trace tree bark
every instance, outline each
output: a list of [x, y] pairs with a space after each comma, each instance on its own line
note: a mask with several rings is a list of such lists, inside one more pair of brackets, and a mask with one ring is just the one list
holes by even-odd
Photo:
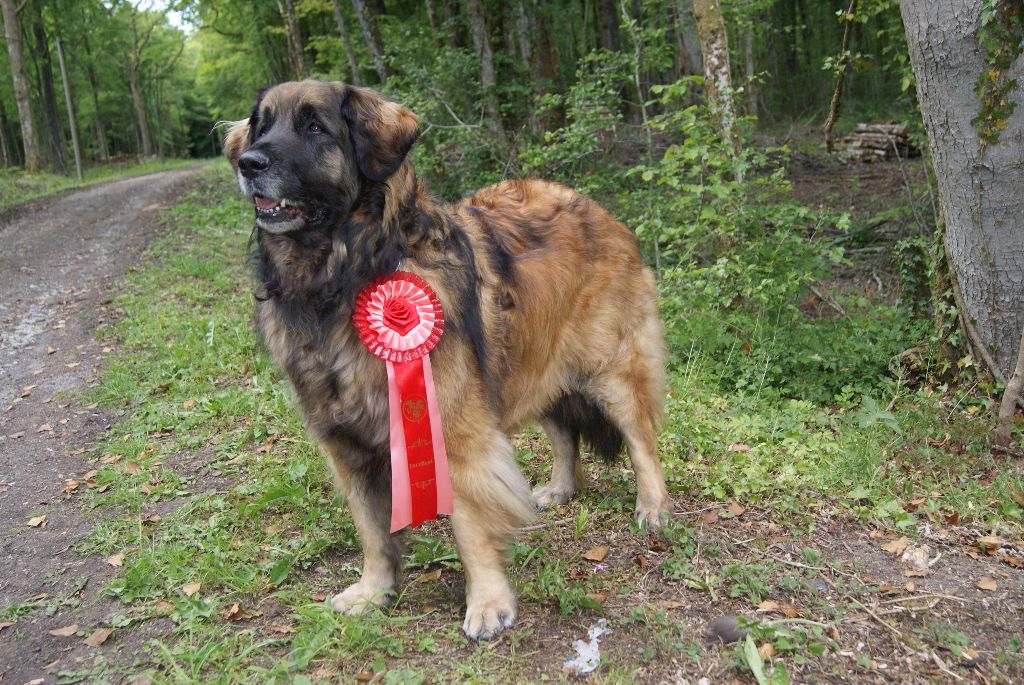
[[617, 52], [621, 49], [621, 45], [619, 21], [619, 11], [614, 0], [600, 0], [600, 23], [601, 47], [609, 51]]
[[83, 31], [82, 39], [86, 55], [86, 72], [90, 86], [91, 96], [94, 107], [94, 122], [96, 137], [98, 158], [104, 161], [109, 158], [109, 150], [107, 142], [107, 136], [100, 110], [98, 94], [99, 90], [99, 85], [90, 45], [87, 37]]
[[[990, 369], [998, 377], [1011, 378], [1016, 366], [1024, 322], [1024, 177], [1020, 172], [1024, 159], [1024, 114], [1022, 85], [1017, 85], [1007, 96], [1019, 105], [1005, 121], [998, 142], [986, 143], [980, 138], [973, 122], [981, 107], [974, 87], [980, 74], [989, 69], [978, 41], [979, 18], [983, 0], [900, 0], [919, 100], [937, 179], [938, 191], [945, 227], [944, 240], [954, 275], [960, 286], [964, 320], [972, 323], [995, 368]], [[1005, 76], [1024, 84], [1024, 65], [1018, 57]]]
[[726, 29], [718, 0], [694, 0], [694, 7], [703, 60], [705, 79], [705, 86], [712, 112], [717, 119], [724, 138], [730, 143], [734, 155], [738, 156], [740, 150], [731, 77], [731, 70]]
[[855, 15], [857, 8], [858, 0], [850, 0], [850, 4], [845, 16], [845, 24], [840, 56], [841, 65], [837, 73], [828, 116], [822, 130], [825, 135], [827, 153], [832, 153], [834, 148], [832, 130], [838, 118], [841, 106], [844, 82], [849, 66], [848, 52], [851, 41]]
[[82, 159], [78, 136], [77, 124], [74, 109], [67, 73], [61, 41], [59, 35], [56, 39], [56, 44], [63, 88], [71, 133], [76, 169], [77, 180], [82, 181]]
[[142, 53], [151, 36], [155, 26], [155, 21], [140, 35], [138, 28], [139, 11], [133, 5], [131, 9], [130, 28], [130, 36], [131, 40], [127, 62], [129, 86], [133, 104], [136, 114], [139, 138], [141, 143], [143, 156], [150, 157], [153, 153], [153, 147], [148, 126], [147, 115], [139, 81]]
[[693, 0], [676, 0], [675, 4], [676, 24], [676, 32], [680, 54], [681, 71], [683, 75], [693, 75], [703, 73], [703, 61], [700, 41], [698, 36], [693, 7]]
[[13, 166], [14, 163], [11, 157], [8, 128], [8, 119], [5, 108], [0, 98], [0, 152], [2, 155], [3, 167]]
[[0, 0], [0, 8], [3, 14], [6, 45], [10, 64], [17, 108], [20, 120], [26, 172], [31, 174], [38, 173], [44, 168], [33, 118], [32, 106], [27, 79], [25, 74], [24, 57], [21, 38], [18, 7], [15, 0]]
[[285, 25], [285, 30], [291, 65], [297, 80], [306, 79], [309, 73], [304, 53], [304, 43], [292, 0], [278, 0], [278, 8]]
[[501, 142], [505, 142], [504, 132], [502, 127], [499, 103], [495, 89], [496, 81], [493, 53], [486, 27], [482, 6], [480, 0], [467, 0], [467, 13], [469, 17], [474, 45], [480, 64], [480, 75], [484, 106], [489, 129]]
[[1024, 334], [1022, 334], [1014, 371], [1007, 384], [1000, 406], [996, 435], [996, 443], [1005, 447], [1011, 443], [1013, 420], [1017, 406], [1021, 399], [1022, 388], [1024, 388]]
[[356, 12], [361, 29], [381, 84], [385, 84], [389, 75], [389, 69], [384, 59], [384, 50], [375, 19], [374, 15], [368, 9], [366, 0], [352, 0], [352, 4]]
[[428, 22], [431, 32], [433, 43], [435, 50], [441, 50], [443, 47], [440, 28], [437, 17], [437, 11], [434, 0], [425, 0], [425, 5]]
[[43, 22], [41, 8], [34, 18], [33, 27], [35, 42], [36, 64], [38, 71], [40, 91], [42, 95], [42, 108], [45, 136], [43, 140], [45, 153], [50, 168], [54, 173], [65, 174], [67, 169], [64, 132], [58, 108], [54, 77], [52, 54], [49, 47], [49, 40]]
[[514, 28], [520, 56], [524, 72], [528, 75], [529, 81], [533, 87], [534, 95], [527, 104], [527, 117], [529, 129], [532, 135], [539, 135], [541, 129], [534, 105], [535, 98], [538, 93], [538, 80], [534, 62], [532, 35], [533, 31], [532, 22], [525, 6], [525, 0], [517, 0], [515, 8], [516, 13]]
[[332, 5], [334, 14], [340, 37], [347, 55], [352, 76], [352, 83], [357, 86], [362, 86], [358, 65], [350, 38], [345, 24], [340, 2], [340, 0], [332, 0]]

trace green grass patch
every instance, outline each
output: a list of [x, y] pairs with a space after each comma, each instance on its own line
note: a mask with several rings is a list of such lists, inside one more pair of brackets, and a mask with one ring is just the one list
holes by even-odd
[[[711, 600], [758, 602], [803, 584], [772, 561], [739, 560], [730, 549], [701, 542], [687, 519], [665, 531], [665, 556], [659, 567], [645, 570], [637, 555], [606, 571], [579, 557], [596, 538], [633, 546], [647, 538], [630, 525], [633, 477], [620, 467], [591, 470], [596, 484], [556, 516], [567, 517], [558, 530], [534, 531], [513, 545], [511, 571], [526, 619], [501, 649], [471, 646], [461, 634], [460, 566], [446, 525], [428, 525], [407, 537], [407, 582], [395, 610], [356, 619], [334, 614], [324, 600], [356, 578], [360, 559], [354, 527], [292, 405], [283, 376], [268, 362], [251, 325], [252, 301], [244, 257], [250, 230], [249, 208], [236, 197], [226, 165], [203, 170], [202, 183], [167, 217], [167, 227], [115, 302], [125, 313], [109, 334], [120, 347], [103, 376], [95, 398], [125, 415], [95, 454], [96, 470], [80, 501], [103, 519], [78, 548], [86, 554], [123, 554], [123, 568], [105, 591], [125, 604], [127, 622], [167, 616], [174, 624], [173, 639], [152, 643], [141, 669], [158, 682], [303, 682], [350, 677], [359, 671], [387, 672], [386, 682], [526, 682], [536, 677], [533, 650], [557, 630], [562, 647], [603, 614], [625, 635], [641, 629], [646, 637], [634, 654], [601, 666], [608, 682], [628, 682], [642, 665], [656, 659], [694, 660], [701, 652], [699, 635], [650, 604], [610, 612], [605, 605], [629, 602], [652, 570], [655, 583], [706, 593]], [[686, 284], [705, 275], [679, 271], [663, 281], [663, 311], [672, 354], [666, 424], [660, 447], [671, 492], [696, 494], [700, 502], [757, 504], [796, 533], [813, 531], [820, 506], [837, 507], [862, 518], [909, 530], [927, 516], [950, 511], [981, 527], [1019, 527], [1022, 511], [1009, 495], [1023, 480], [991, 455], [986, 446], [991, 410], [974, 394], [919, 384], [912, 388], [891, 373], [888, 361], [921, 331], [881, 303], [844, 300], [848, 318], [812, 318], [792, 308], [765, 315], [694, 301]], [[536, 481], [547, 473], [544, 442], [530, 429], [519, 438], [523, 466]], [[812, 631], [778, 630], [773, 633], [780, 649], [812, 653], [828, 641]], [[4, 615], [14, 619], [35, 607], [11, 606]], [[810, 566], [822, 562], [809, 546], [802, 557]], [[425, 573], [441, 569], [443, 582]]]

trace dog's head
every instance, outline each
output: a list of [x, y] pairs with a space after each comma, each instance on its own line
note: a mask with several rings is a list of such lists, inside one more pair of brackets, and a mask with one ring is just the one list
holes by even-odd
[[262, 92], [249, 118], [232, 124], [224, 140], [224, 152], [235, 170], [241, 190], [255, 205], [256, 223], [266, 231], [280, 234], [333, 222], [348, 215], [364, 184], [384, 181], [400, 167], [418, 134], [418, 119], [410, 111], [370, 90], [338, 82], [310, 81], [281, 83]]

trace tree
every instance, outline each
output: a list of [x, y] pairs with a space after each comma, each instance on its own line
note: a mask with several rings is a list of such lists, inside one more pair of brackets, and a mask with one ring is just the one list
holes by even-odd
[[1022, 100], [1021, 82], [1024, 72], [1021, 60], [1024, 14], [1019, 3], [978, 0], [900, 0], [922, 113], [938, 185], [938, 193], [945, 226], [944, 243], [961, 309], [961, 320], [976, 353], [996, 377], [1005, 380], [1020, 374], [1024, 356], [1019, 354], [1024, 326], [1024, 177], [1020, 172], [1020, 153], [1024, 132], [1024, 110], [1015, 106]]
[[348, 59], [352, 77], [352, 83], [357, 86], [362, 86], [358, 65], [352, 45], [344, 20], [340, 3], [340, 0], [332, 0], [332, 7], [340, 38], [343, 44]]
[[352, 0], [352, 4], [356, 12], [359, 23], [381, 84], [385, 84], [389, 75], [389, 70], [384, 58], [384, 50], [374, 15], [370, 12], [365, 0]]
[[694, 0], [694, 9], [702, 52], [705, 78], [705, 86], [712, 111], [718, 120], [724, 138], [730, 141], [735, 154], [739, 154], [739, 138], [733, 94], [727, 32], [718, 0]]
[[39, 144], [34, 124], [32, 107], [25, 70], [19, 19], [19, 15], [24, 3], [19, 7], [14, 0], [0, 0], [0, 8], [3, 14], [5, 35], [18, 113], [20, 118], [26, 170], [30, 173], [38, 173], [43, 167]]
[[504, 140], [499, 104], [496, 89], [496, 81], [493, 51], [491, 45], [480, 0], [466, 0], [467, 8], [475, 50], [480, 64], [480, 79], [483, 92], [483, 100], [489, 129], [500, 140]]
[[285, 31], [288, 43], [290, 60], [295, 77], [300, 80], [308, 77], [308, 71], [304, 51], [304, 43], [295, 10], [293, 0], [278, 0], [278, 8], [285, 25]]

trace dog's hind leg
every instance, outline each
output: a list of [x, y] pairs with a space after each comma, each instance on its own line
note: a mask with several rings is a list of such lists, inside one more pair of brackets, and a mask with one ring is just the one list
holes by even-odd
[[648, 329], [637, 336], [631, 346], [627, 346], [615, 364], [601, 376], [592, 380], [589, 393], [621, 432], [625, 440], [637, 483], [636, 521], [654, 527], [660, 527], [669, 514], [669, 501], [662, 467], [657, 454], [657, 430], [663, 411], [663, 367], [660, 328], [655, 318], [648, 322]]
[[466, 573], [467, 589], [467, 608], [463, 629], [468, 637], [476, 640], [491, 639], [513, 624], [517, 615], [517, 598], [506, 576], [506, 550], [511, 536], [535, 515], [528, 484], [516, 465], [513, 447], [505, 436], [494, 428], [482, 435], [478, 434], [466, 440], [447, 434], [454, 500], [453, 525], [460, 557]]
[[352, 517], [361, 543], [363, 556], [363, 567], [360, 579], [332, 598], [331, 603], [334, 610], [350, 614], [361, 614], [375, 606], [385, 606], [393, 602], [401, 570], [401, 554], [396, 538], [390, 531], [390, 485], [386, 479], [376, 478], [370, 479], [348, 469], [346, 465], [352, 461], [332, 453], [331, 463], [336, 483], [341, 491], [346, 494]]
[[579, 456], [579, 438], [571, 428], [549, 416], [541, 420], [540, 424], [550, 440], [554, 455], [551, 478], [548, 483], [536, 489], [533, 494], [535, 506], [539, 509], [567, 503], [575, 492], [578, 479], [582, 478], [581, 466]]

